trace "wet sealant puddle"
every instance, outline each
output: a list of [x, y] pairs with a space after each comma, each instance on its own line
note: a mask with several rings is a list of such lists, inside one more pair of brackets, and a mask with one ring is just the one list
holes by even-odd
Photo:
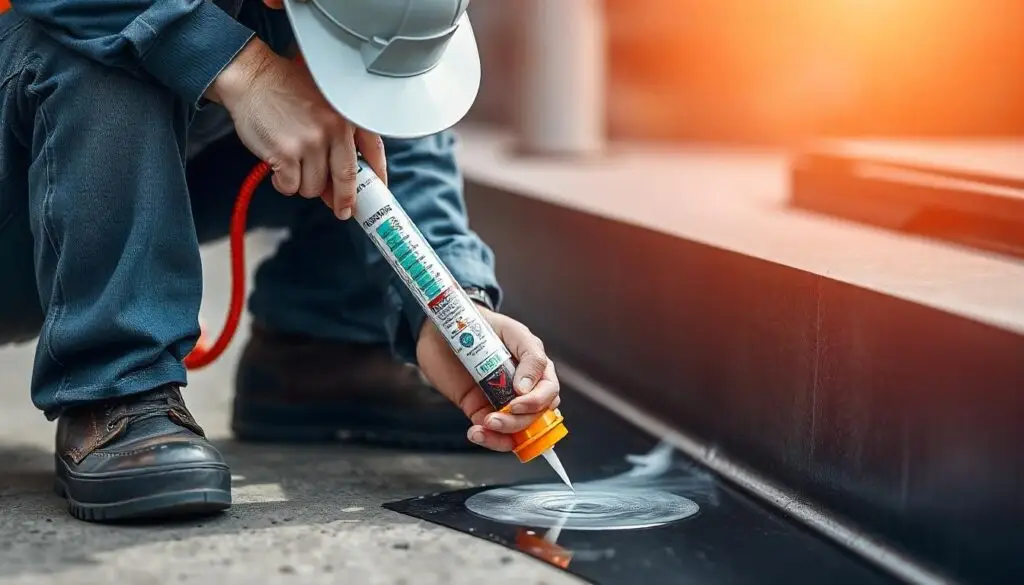
[[[698, 512], [699, 506], [691, 499], [664, 489], [667, 485], [678, 490], [687, 487], [694, 488], [699, 481], [695, 476], [688, 482], [675, 482], [687, 485], [674, 485], [663, 476], [671, 469], [672, 448], [664, 443], [642, 458], [634, 458], [634, 468], [628, 472], [605, 479], [578, 483], [574, 492], [562, 484], [539, 484], [502, 487], [482, 491], [467, 498], [465, 505], [469, 511], [484, 518], [504, 523], [562, 530], [632, 530], [656, 527], [689, 518]], [[705, 477], [702, 482], [705, 487], [713, 486], [712, 479]]]

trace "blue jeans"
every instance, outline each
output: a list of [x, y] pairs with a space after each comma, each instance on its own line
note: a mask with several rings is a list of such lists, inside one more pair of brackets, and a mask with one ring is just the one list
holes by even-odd
[[[189, 126], [196, 110], [144, 77], [99, 65], [54, 42], [29, 21], [10, 12], [0, 16], [0, 344], [38, 337], [31, 387], [33, 403], [52, 419], [74, 404], [143, 392], [169, 383], [186, 384], [183, 360], [197, 342], [202, 280], [199, 243], [225, 236], [237, 187], [256, 160], [233, 134], [208, 146], [186, 165]], [[258, 269], [248, 307], [256, 319], [273, 329], [347, 341], [390, 344], [400, 356], [411, 360], [422, 312], [401, 302], [399, 282], [355, 222], [339, 222], [320, 201], [282, 197], [266, 182], [255, 195], [250, 209], [250, 227], [286, 228], [290, 235]], [[418, 140], [385, 140], [393, 192], [462, 285], [483, 287], [498, 295], [492, 252], [469, 227], [450, 132]]]

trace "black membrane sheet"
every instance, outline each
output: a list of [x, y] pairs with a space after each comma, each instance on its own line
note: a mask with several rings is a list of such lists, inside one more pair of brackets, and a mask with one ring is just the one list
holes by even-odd
[[[726, 485], [673, 448], [583, 398], [566, 391], [562, 409], [571, 433], [556, 448], [578, 491], [575, 496], [545, 472], [542, 480], [461, 490], [385, 504], [385, 508], [501, 544], [564, 569], [591, 582], [605, 585], [710, 584], [838, 584], [871, 585], [899, 582]], [[523, 466], [523, 479], [537, 477], [543, 462]]]

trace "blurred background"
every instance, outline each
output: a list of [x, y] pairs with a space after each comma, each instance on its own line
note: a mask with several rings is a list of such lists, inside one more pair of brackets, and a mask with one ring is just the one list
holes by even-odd
[[[795, 500], [813, 502], [830, 520], [802, 519], [816, 530], [846, 521], [857, 536], [880, 535], [889, 551], [863, 555], [885, 565], [895, 549], [964, 583], [1024, 583], [1024, 504], [1024, 400], [1024, 111], [1024, 0], [473, 0], [470, 9], [483, 61], [483, 87], [470, 118], [499, 128], [469, 128], [463, 163], [473, 224], [495, 248], [510, 310], [530, 324], [566, 371], [570, 364], [714, 452], [761, 473]], [[560, 156], [602, 152], [612, 155], [588, 160]]]
[[[606, 47], [606, 125], [609, 139], [673, 141], [736, 141], [774, 144], [809, 135], [931, 137], [1024, 134], [1024, 2], [1017, 0], [604, 0]], [[484, 61], [484, 86], [470, 119], [501, 124], [513, 123], [521, 62], [522, 1], [474, 0], [470, 9]]]

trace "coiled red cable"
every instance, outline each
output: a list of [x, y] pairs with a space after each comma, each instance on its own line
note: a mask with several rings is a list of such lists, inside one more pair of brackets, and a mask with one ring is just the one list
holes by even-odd
[[185, 358], [184, 365], [191, 370], [202, 368], [210, 364], [220, 357], [232, 340], [237, 330], [243, 312], [246, 296], [245, 239], [249, 205], [256, 190], [260, 184], [269, 174], [270, 168], [266, 162], [259, 162], [249, 173], [243, 182], [238, 193], [230, 222], [229, 249], [231, 265], [231, 294], [230, 303], [223, 328], [215, 342], [211, 343], [206, 330], [202, 331], [196, 346]]

